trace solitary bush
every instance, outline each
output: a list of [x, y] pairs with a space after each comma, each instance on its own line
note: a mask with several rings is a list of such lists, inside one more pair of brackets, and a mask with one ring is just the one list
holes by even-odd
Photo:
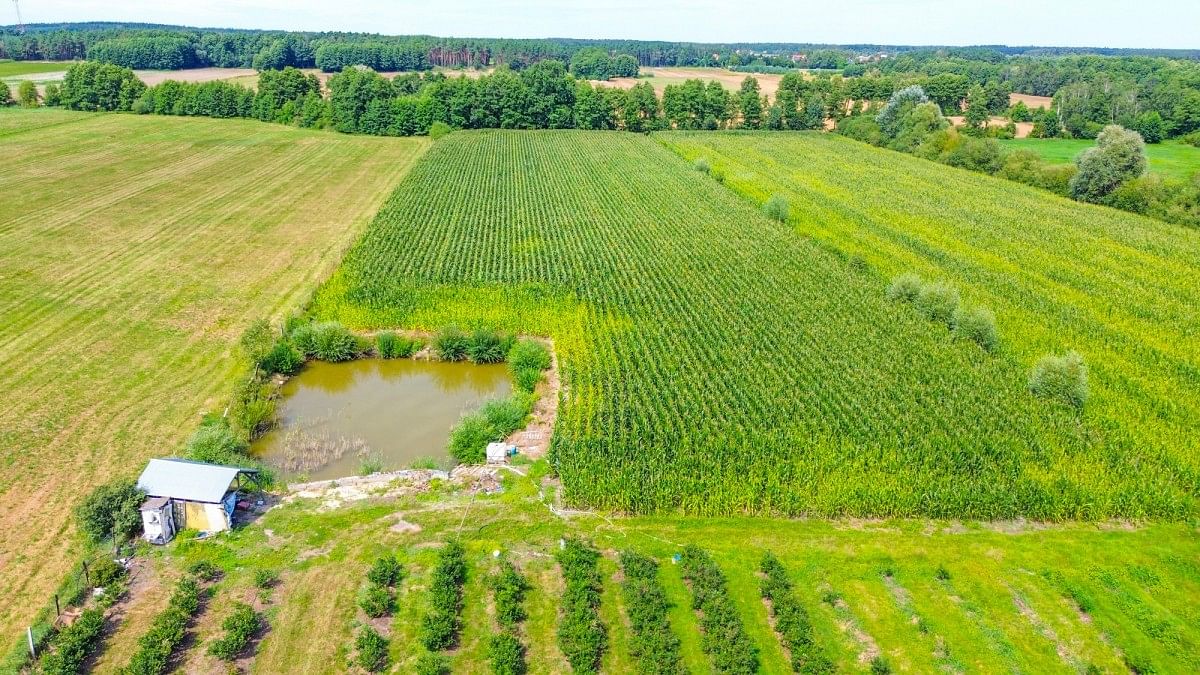
[[433, 347], [439, 358], [444, 361], [461, 361], [466, 357], [470, 340], [458, 328], [451, 326], [442, 329], [434, 338]]
[[915, 301], [916, 308], [929, 319], [951, 325], [960, 302], [959, 292], [955, 287], [945, 282], [934, 282], [923, 285]]
[[399, 561], [393, 556], [387, 555], [378, 557], [367, 574], [367, 578], [369, 582], [383, 586], [395, 586], [403, 577], [403, 568]]
[[551, 358], [547, 347], [540, 342], [530, 339], [521, 339], [516, 342], [509, 351], [507, 356], [508, 368], [513, 377], [515, 386], [522, 391], [533, 392], [542, 378], [542, 372], [551, 367]]
[[254, 576], [254, 583], [257, 588], [262, 589], [267, 589], [273, 587], [278, 583], [279, 579], [278, 573], [272, 570], [263, 568], [255, 569]]
[[1084, 151], [1077, 160], [1078, 171], [1071, 180], [1069, 187], [1071, 196], [1079, 201], [1098, 202], [1127, 180], [1138, 177], [1145, 171], [1147, 163], [1143, 139], [1137, 132], [1127, 130], [1117, 125], [1109, 125], [1098, 135], [1096, 145]]
[[789, 217], [790, 208], [787, 199], [780, 195], [773, 195], [767, 200], [763, 206], [763, 211], [766, 216], [774, 220], [781, 222], [786, 222]]
[[395, 600], [393, 592], [385, 586], [373, 583], [369, 583], [359, 594], [358, 603], [361, 609], [371, 618], [378, 618], [386, 616], [392, 613], [395, 607]]
[[890, 675], [892, 671], [890, 664], [883, 656], [877, 656], [871, 661], [870, 668], [871, 675]]
[[371, 626], [363, 626], [356, 638], [355, 644], [357, 652], [356, 663], [368, 672], [380, 672], [386, 669], [390, 663], [389, 650], [389, 641]]
[[204, 560], [198, 560], [187, 567], [188, 571], [198, 579], [204, 581], [214, 581], [218, 579], [222, 576], [223, 572], [220, 568], [210, 561]]
[[460, 421], [451, 431], [448, 444], [449, 452], [458, 462], [466, 464], [476, 464], [484, 462], [486, 445], [495, 440], [493, 428], [481, 414], [475, 413], [463, 417]]
[[503, 632], [492, 636], [488, 648], [488, 657], [491, 664], [491, 670], [494, 675], [524, 675], [527, 670], [524, 647], [518, 638], [510, 632]]
[[139, 531], [141, 524], [140, 506], [146, 494], [136, 486], [136, 481], [128, 478], [97, 487], [75, 510], [79, 528], [91, 541], [98, 542], [113, 538], [117, 539], [132, 537]]
[[444, 655], [429, 653], [421, 656], [415, 664], [415, 675], [450, 675], [451, 671], [448, 659]]
[[269, 323], [266, 319], [258, 319], [250, 324], [239, 339], [239, 345], [250, 361], [257, 364], [263, 360], [272, 348], [275, 342], [275, 337]]
[[89, 579], [93, 587], [105, 587], [124, 578], [127, 572], [123, 566], [109, 557], [103, 557], [89, 565]]
[[430, 126], [428, 134], [432, 140], [437, 140], [451, 133], [453, 129], [447, 123], [440, 121], [436, 121]]
[[338, 322], [324, 322], [312, 325], [306, 330], [300, 329], [293, 336], [293, 340], [298, 348], [308, 356], [330, 362], [340, 362], [356, 358], [359, 348], [358, 341], [355, 335]]
[[895, 301], [914, 302], [917, 298], [923, 286], [924, 282], [918, 275], [911, 273], [904, 273], [893, 278], [886, 291], [886, 297], [890, 300]]
[[708, 173], [711, 168], [710, 164], [707, 158], [702, 157], [696, 159], [694, 163], [694, 168], [698, 171], [704, 173]]
[[1042, 357], [1033, 368], [1029, 380], [1029, 388], [1035, 395], [1061, 401], [1078, 408], [1083, 407], [1089, 395], [1088, 376], [1087, 368], [1082, 356], [1074, 351], [1069, 351], [1062, 356], [1048, 355]]
[[957, 337], [971, 340], [975, 342], [986, 351], [993, 352], [999, 347], [999, 339], [994, 314], [988, 309], [984, 307], [965, 308], [961, 307], [954, 314], [954, 332]]
[[303, 366], [304, 356], [289, 340], [283, 339], [277, 342], [258, 364], [265, 373], [291, 375], [295, 373]]
[[18, 87], [17, 99], [21, 106], [26, 107], [36, 107], [38, 104], [38, 96], [36, 86], [32, 80], [22, 80]]
[[504, 360], [506, 353], [504, 346], [504, 341], [496, 332], [483, 329], [478, 329], [472, 333], [467, 342], [467, 356], [472, 363], [481, 364], [499, 363]]
[[199, 461], [222, 464], [236, 464], [242, 457], [247, 447], [245, 443], [235, 435], [227, 423], [223, 420], [214, 420], [201, 425], [187, 441], [185, 453], [187, 458]]

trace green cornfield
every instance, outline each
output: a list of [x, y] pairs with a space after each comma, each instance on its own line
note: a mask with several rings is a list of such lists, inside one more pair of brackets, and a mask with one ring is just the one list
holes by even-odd
[[[1200, 248], [1194, 232], [1067, 201], [1024, 187], [819, 135], [667, 134], [656, 139], [629, 134], [491, 131], [454, 134], [437, 142], [407, 176], [312, 304], [313, 314], [363, 328], [484, 327], [552, 337], [562, 366], [561, 406], [550, 452], [567, 497], [575, 503], [617, 511], [997, 518], [1185, 517], [1195, 512], [1198, 403], [1184, 392], [1200, 390], [1196, 306]], [[958, 285], [966, 304], [989, 306], [997, 315], [1002, 347], [993, 356], [884, 294], [889, 278], [905, 270]], [[1039, 355], [1069, 349], [1083, 352], [1092, 373], [1092, 398], [1082, 412], [1028, 394], [1027, 372]], [[788, 224], [768, 220], [757, 206], [772, 194], [782, 194], [792, 207]], [[703, 156], [727, 174], [724, 186], [692, 169], [692, 160]]]

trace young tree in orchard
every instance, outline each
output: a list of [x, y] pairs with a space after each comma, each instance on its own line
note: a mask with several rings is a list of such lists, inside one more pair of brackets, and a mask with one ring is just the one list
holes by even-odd
[[742, 118], [741, 126], [748, 129], [758, 129], [762, 127], [763, 117], [763, 103], [758, 80], [752, 76], [748, 76], [742, 81], [737, 100], [739, 110]]
[[1147, 163], [1143, 139], [1137, 132], [1128, 130], [1116, 125], [1108, 125], [1099, 133], [1095, 146], [1085, 151], [1077, 161], [1077, 172], [1070, 181], [1069, 188], [1071, 196], [1077, 200], [1098, 203], [1128, 180], [1139, 177], [1145, 171]]

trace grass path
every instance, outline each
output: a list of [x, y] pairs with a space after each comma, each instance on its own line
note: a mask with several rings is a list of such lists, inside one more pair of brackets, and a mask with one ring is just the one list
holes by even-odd
[[0, 216], [0, 387], [5, 395], [0, 444], [0, 635], [14, 637], [46, 600], [72, 561], [74, 532], [68, 523], [71, 506], [95, 484], [138, 473], [145, 458], [177, 452], [203, 411], [221, 401], [237, 368], [230, 347], [249, 320], [298, 306], [339, 261], [342, 253], [426, 145], [428, 141], [349, 137], [252, 122], [85, 114], [53, 110], [0, 110], [0, 150], [7, 159], [0, 183], [7, 204]]

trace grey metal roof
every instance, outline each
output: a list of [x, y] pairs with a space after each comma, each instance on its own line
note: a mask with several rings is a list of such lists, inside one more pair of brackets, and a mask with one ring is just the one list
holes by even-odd
[[239, 473], [243, 472], [254, 473], [254, 470], [230, 466], [219, 465], [174, 458], [151, 459], [138, 481], [138, 487], [145, 491], [148, 496], [160, 496], [189, 501], [216, 503], [220, 502]]

